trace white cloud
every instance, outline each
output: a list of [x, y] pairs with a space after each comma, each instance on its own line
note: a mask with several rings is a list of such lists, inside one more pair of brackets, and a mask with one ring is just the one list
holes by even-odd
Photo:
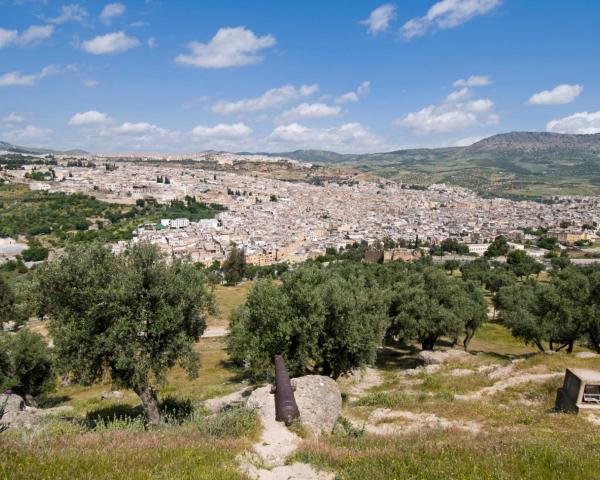
[[167, 147], [174, 148], [181, 144], [181, 133], [163, 128], [148, 122], [120, 122], [106, 113], [93, 110], [77, 113], [68, 122], [69, 126], [77, 127], [80, 137], [86, 139], [90, 145], [97, 145], [96, 149], [116, 151], [120, 149], [153, 149]]
[[370, 33], [374, 35], [388, 30], [391, 22], [396, 18], [396, 6], [393, 4], [384, 4], [372, 11], [368, 18], [359, 22], [362, 24], [367, 26]]
[[8, 46], [14, 43], [18, 37], [18, 30], [11, 30], [0, 28], [0, 48]]
[[5, 138], [12, 142], [16, 142], [40, 140], [48, 137], [52, 133], [51, 129], [39, 127], [31, 125], [27, 125], [26, 127], [7, 132], [3, 134]]
[[105, 125], [115, 122], [108, 114], [92, 110], [80, 113], [77, 113], [69, 120], [68, 124], [71, 126], [92, 126]]
[[469, 89], [465, 87], [463, 89], [453, 92], [440, 105], [430, 105], [418, 111], [409, 113], [394, 121], [394, 124], [406, 127], [418, 133], [440, 134], [457, 131], [483, 123], [490, 124], [496, 124], [499, 120], [498, 115], [492, 112], [493, 102], [489, 99], [479, 99], [464, 101], [471, 95]]
[[583, 86], [575, 84], [573, 85], [565, 84], [561, 84], [552, 89], [539, 92], [534, 94], [529, 98], [528, 103], [534, 105], [553, 105], [570, 103], [575, 100], [575, 98], [581, 94], [583, 90]]
[[93, 79], [87, 79], [85, 80], [84, 81], [84, 85], [89, 88], [91, 88], [96, 87], [99, 83], [97, 80]]
[[228, 114], [257, 111], [277, 107], [299, 98], [307, 97], [316, 93], [319, 89], [318, 83], [310, 85], [304, 85], [297, 87], [291, 85], [287, 85], [269, 90], [259, 97], [244, 99], [237, 101], [230, 102], [226, 101], [219, 101], [212, 106], [212, 112], [220, 114]]
[[16, 112], [12, 112], [2, 118], [3, 123], [9, 124], [20, 123], [25, 122], [26, 118], [26, 115]]
[[115, 32], [95, 37], [93, 39], [82, 42], [81, 48], [88, 53], [96, 55], [119, 53], [139, 46], [140, 42], [137, 38], [127, 36], [124, 32]]
[[414, 18], [408, 21], [402, 26], [401, 31], [402, 35], [407, 39], [423, 35], [430, 31], [434, 31], [438, 29], [447, 29], [456, 27], [468, 21], [477, 16], [485, 14], [489, 12], [501, 4], [501, 0], [441, 0], [434, 4], [428, 11], [425, 16]]
[[367, 130], [364, 126], [359, 123], [352, 123], [344, 124], [338, 127], [320, 129], [310, 128], [297, 123], [279, 126], [274, 129], [267, 139], [271, 144], [295, 147], [329, 149], [343, 151], [370, 150], [381, 147], [381, 139]]
[[56, 17], [47, 19], [48, 23], [58, 24], [62, 24], [73, 21], [83, 23], [88, 14], [86, 10], [78, 4], [72, 4], [68, 5], [63, 5], [61, 9], [61, 13]]
[[316, 118], [333, 117], [339, 115], [341, 111], [340, 106], [332, 106], [322, 103], [304, 103], [284, 112], [276, 118], [276, 122], [286, 123], [297, 119]]
[[54, 32], [55, 27], [51, 25], [32, 25], [22, 32], [20, 33], [16, 30], [7, 30], [0, 27], [0, 48], [6, 47], [11, 45], [22, 46], [32, 46], [50, 37]]
[[354, 91], [348, 92], [341, 95], [336, 98], [335, 101], [338, 104], [343, 104], [349, 102], [358, 102], [360, 98], [364, 97], [369, 92], [370, 88], [370, 81], [365, 81]]
[[466, 98], [470, 96], [471, 92], [469, 88], [465, 87], [461, 89], [456, 91], [451, 92], [447, 97], [447, 101], [451, 102], [455, 102]]
[[248, 136], [252, 134], [253, 130], [243, 123], [235, 123], [233, 124], [218, 124], [212, 127], [208, 127], [199, 125], [194, 128], [191, 132], [192, 136], [197, 138], [214, 139], [235, 139]]
[[112, 3], [105, 5], [100, 15], [101, 21], [107, 24], [111, 22], [113, 18], [120, 16], [124, 14], [126, 9], [125, 5], [118, 3]]
[[254, 64], [263, 60], [257, 53], [264, 49], [275, 45], [276, 39], [270, 34], [260, 37], [256, 36], [252, 31], [242, 26], [234, 28], [221, 28], [207, 44], [195, 41], [188, 43], [187, 47], [191, 51], [187, 54], [180, 54], [174, 60], [179, 63], [204, 68], [222, 68]]
[[15, 71], [8, 72], [0, 76], [0, 87], [19, 86], [33, 86], [40, 80], [46, 77], [60, 73], [62, 71], [72, 69], [68, 66], [65, 70], [55, 65], [48, 65], [42, 69], [38, 74], [22, 74], [21, 72]]
[[147, 40], [147, 44], [149, 48], [154, 48], [157, 46], [157, 42], [155, 38], [156, 37], [151, 37]]
[[600, 111], [595, 112], [579, 112], [563, 118], [549, 121], [545, 129], [550, 132], [576, 134], [593, 134], [600, 133]]
[[466, 87], [477, 87], [490, 85], [493, 82], [489, 76], [477, 75], [472, 75], [466, 79], [462, 79], [456, 80], [452, 85], [457, 88]]
[[168, 133], [168, 130], [146, 122], [140, 122], [136, 123], [128, 122], [124, 122], [115, 129], [119, 133], [128, 135], [130, 134], [134, 135], [145, 134], [153, 134], [164, 135]]

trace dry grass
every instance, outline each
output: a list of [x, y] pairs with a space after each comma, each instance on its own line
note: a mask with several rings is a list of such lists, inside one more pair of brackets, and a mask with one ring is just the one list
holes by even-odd
[[210, 317], [208, 321], [208, 326], [213, 327], [228, 327], [230, 317], [233, 311], [243, 303], [252, 284], [252, 282], [244, 282], [235, 286], [224, 286], [220, 285], [215, 288], [215, 299], [219, 310], [216, 315]]

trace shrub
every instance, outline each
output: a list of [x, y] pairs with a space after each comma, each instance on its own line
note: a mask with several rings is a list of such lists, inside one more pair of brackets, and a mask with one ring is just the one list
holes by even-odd
[[235, 438], [250, 434], [256, 430], [258, 426], [258, 417], [255, 410], [244, 407], [237, 407], [222, 411], [216, 414], [201, 418], [198, 427], [201, 433], [211, 437], [223, 438], [224, 437], [231, 437]]

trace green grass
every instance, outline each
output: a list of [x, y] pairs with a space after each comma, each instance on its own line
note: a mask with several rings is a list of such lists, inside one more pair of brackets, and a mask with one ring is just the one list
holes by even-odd
[[184, 479], [227, 480], [244, 478], [237, 473], [235, 455], [248, 448], [248, 443], [242, 440], [221, 440], [190, 429], [186, 431], [148, 432], [128, 430], [54, 436], [32, 439], [26, 442], [12, 437], [3, 437], [0, 447], [0, 480], [19, 480], [122, 479], [131, 480], [162, 479]]
[[399, 437], [377, 437], [370, 435], [341, 437], [337, 436], [320, 440], [307, 441], [295, 456], [295, 460], [311, 463], [320, 468], [336, 472], [336, 479], [342, 480], [441, 479], [507, 479], [594, 479], [600, 469], [600, 456], [591, 453], [600, 448], [600, 434], [588, 431], [581, 431], [576, 441], [567, 441], [560, 432], [548, 432], [536, 435], [508, 433], [496, 436], [481, 435], [476, 437], [453, 431], [432, 431]]

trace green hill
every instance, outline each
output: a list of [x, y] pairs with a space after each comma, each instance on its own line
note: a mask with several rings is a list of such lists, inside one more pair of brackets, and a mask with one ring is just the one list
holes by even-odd
[[509, 196], [535, 196], [570, 194], [593, 195], [600, 194], [600, 134], [590, 135], [572, 135], [541, 132], [513, 132], [491, 136], [467, 147], [457, 147], [430, 149], [413, 149], [371, 154], [341, 154], [333, 152], [313, 150], [301, 150], [277, 154], [298, 160], [318, 164], [342, 164], [391, 179], [415, 184], [448, 183], [475, 189], [483, 194]]
[[0, 141], [0, 151], [4, 150], [12, 153], [16, 153], [28, 155], [44, 155], [48, 154], [55, 155], [71, 155], [76, 156], [87, 155], [90, 153], [84, 150], [76, 149], [64, 151], [42, 148], [29, 147], [21, 146], [14, 145], [6, 142]]

